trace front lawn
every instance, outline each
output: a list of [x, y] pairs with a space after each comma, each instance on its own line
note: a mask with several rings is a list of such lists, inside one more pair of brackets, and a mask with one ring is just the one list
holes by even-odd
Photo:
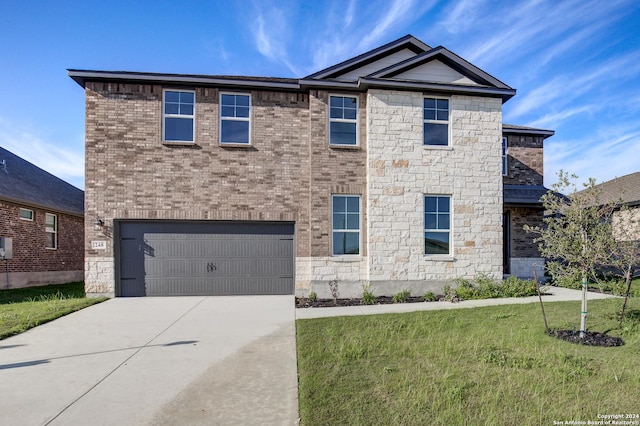
[[[640, 298], [630, 299], [623, 330], [616, 330], [621, 300], [590, 300], [588, 326], [590, 330], [621, 336], [626, 344], [620, 347], [606, 348], [576, 345], [545, 335], [539, 304], [513, 305], [481, 308], [306, 320], [297, 320], [297, 334], [300, 416], [304, 425], [552, 425], [556, 421], [599, 421], [598, 415], [626, 413], [640, 415], [640, 349]], [[555, 302], [545, 304], [550, 327], [572, 329], [579, 326], [580, 302]]]
[[0, 339], [21, 333], [31, 328], [105, 300], [105, 298], [86, 298], [82, 281], [65, 284], [14, 289], [0, 290]]

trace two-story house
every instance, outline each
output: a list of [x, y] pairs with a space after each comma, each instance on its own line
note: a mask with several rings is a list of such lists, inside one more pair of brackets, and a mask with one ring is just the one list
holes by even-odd
[[443, 47], [433, 48], [411, 36], [407, 36], [303, 78], [286, 78], [69, 70], [68, 74], [86, 90], [86, 291], [117, 296], [235, 294], [328, 294], [328, 281], [337, 279], [341, 297], [361, 295], [363, 285], [368, 283], [376, 294], [392, 294], [407, 288], [416, 294], [438, 289], [457, 277], [472, 277], [481, 272], [500, 278], [504, 272], [525, 275], [538, 256], [530, 236], [522, 235], [521, 223], [538, 221], [541, 214], [538, 198], [542, 189], [542, 142], [554, 132], [502, 124], [502, 104], [515, 95], [515, 90]]

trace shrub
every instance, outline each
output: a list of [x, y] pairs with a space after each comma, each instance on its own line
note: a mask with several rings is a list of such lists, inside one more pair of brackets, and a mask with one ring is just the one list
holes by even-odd
[[370, 284], [366, 283], [368, 284], [363, 285], [363, 289], [362, 302], [365, 305], [371, 305], [376, 303], [377, 302], [377, 298], [373, 293], [370, 288]]
[[411, 291], [406, 289], [398, 293], [393, 296], [393, 302], [396, 303], [405, 303], [411, 295]]
[[317, 300], [317, 293], [313, 291], [309, 294], [308, 299], [311, 302], [316, 302]]
[[425, 302], [432, 302], [437, 300], [437, 299], [434, 293], [430, 291], [429, 291], [427, 292], [426, 292], [423, 298]]
[[521, 280], [516, 277], [510, 277], [501, 283], [496, 282], [490, 277], [481, 273], [475, 278], [473, 282], [467, 279], [459, 278], [454, 280], [457, 286], [454, 290], [448, 285], [445, 286], [445, 300], [453, 301], [507, 297], [523, 297], [537, 295], [537, 290], [535, 281], [531, 280]]

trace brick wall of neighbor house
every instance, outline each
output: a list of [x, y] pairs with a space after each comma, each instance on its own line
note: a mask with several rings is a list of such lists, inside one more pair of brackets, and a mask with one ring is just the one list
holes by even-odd
[[535, 226], [543, 226], [543, 209], [525, 208], [510, 207], [506, 209], [510, 212], [510, 234], [511, 238], [510, 253], [510, 273], [521, 278], [534, 278], [534, 268], [538, 277], [541, 278], [544, 276], [544, 260], [540, 255], [537, 244], [533, 242], [535, 235], [527, 232], [523, 229], [524, 225]]
[[[83, 260], [84, 255], [83, 248], [84, 241], [83, 226], [83, 218], [48, 210], [13, 203], [0, 200], [0, 237], [12, 237], [13, 253], [13, 258], [6, 262], [0, 260], [0, 288], [7, 288], [5, 269], [8, 265], [9, 277], [9, 288], [23, 287], [36, 285], [57, 284], [82, 280]], [[46, 249], [45, 217], [46, 213], [56, 214], [58, 221], [58, 249]], [[20, 219], [19, 214], [20, 207], [34, 211], [34, 221]]]
[[[87, 292], [114, 294], [113, 219], [159, 219], [296, 221], [296, 255], [303, 258], [310, 257], [309, 198], [310, 179], [309, 148], [309, 98], [308, 94], [252, 91], [251, 147], [234, 148], [220, 146], [218, 142], [218, 115], [219, 92], [216, 88], [196, 88], [196, 128], [194, 145], [171, 145], [162, 143], [162, 90], [171, 86], [88, 82], [86, 86], [86, 238], [85, 278]], [[92, 250], [92, 240], [107, 240], [107, 250]], [[96, 216], [105, 221], [105, 226], [97, 231], [94, 226]]]
[[508, 147], [507, 153], [508, 155], [508, 175], [503, 177], [504, 184], [527, 185], [543, 185], [543, 136], [519, 135], [512, 135], [506, 134]]
[[[367, 184], [369, 213], [367, 232], [369, 242], [368, 279], [379, 294], [386, 292], [389, 285], [393, 285], [396, 292], [406, 287], [422, 291], [429, 288], [440, 289], [445, 282], [458, 277], [471, 277], [480, 272], [499, 277], [502, 273], [502, 191], [500, 150], [501, 132], [501, 99], [466, 96], [450, 96], [450, 119], [451, 147], [424, 147], [423, 142], [423, 93], [370, 90], [367, 102], [367, 140], [369, 179]], [[424, 256], [424, 199], [425, 195], [451, 195], [453, 256]]]

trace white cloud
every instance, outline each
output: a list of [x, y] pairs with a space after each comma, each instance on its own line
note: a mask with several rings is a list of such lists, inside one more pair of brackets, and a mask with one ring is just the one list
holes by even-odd
[[388, 38], [388, 33], [396, 30], [397, 26], [401, 25], [412, 18], [418, 18], [415, 14], [414, 7], [415, 0], [393, 0], [388, 10], [384, 10], [380, 20], [376, 23], [374, 27], [367, 36], [362, 39], [358, 46], [363, 51], [371, 48], [381, 40]]
[[640, 127], [635, 128], [630, 125], [604, 127], [596, 132], [593, 136], [580, 139], [551, 139], [545, 143], [545, 184], [548, 186], [557, 180], [557, 172], [561, 169], [568, 172], [577, 174], [582, 182], [593, 176], [598, 183], [631, 173], [640, 171], [640, 165], [637, 154], [640, 150]]
[[271, 60], [275, 62], [279, 62], [286, 66], [296, 76], [300, 76], [300, 70], [293, 64], [289, 58], [289, 48], [287, 44], [288, 37], [288, 33], [286, 29], [290, 27], [290, 21], [283, 10], [275, 7], [271, 7], [264, 10], [258, 10], [255, 20], [251, 26], [256, 47], [259, 53]]
[[70, 144], [63, 145], [52, 140], [48, 140], [29, 129], [13, 125], [6, 120], [0, 118], [0, 145], [14, 154], [50, 173], [80, 188], [84, 188], [84, 165], [83, 138], [81, 134], [76, 150], [69, 148]]

